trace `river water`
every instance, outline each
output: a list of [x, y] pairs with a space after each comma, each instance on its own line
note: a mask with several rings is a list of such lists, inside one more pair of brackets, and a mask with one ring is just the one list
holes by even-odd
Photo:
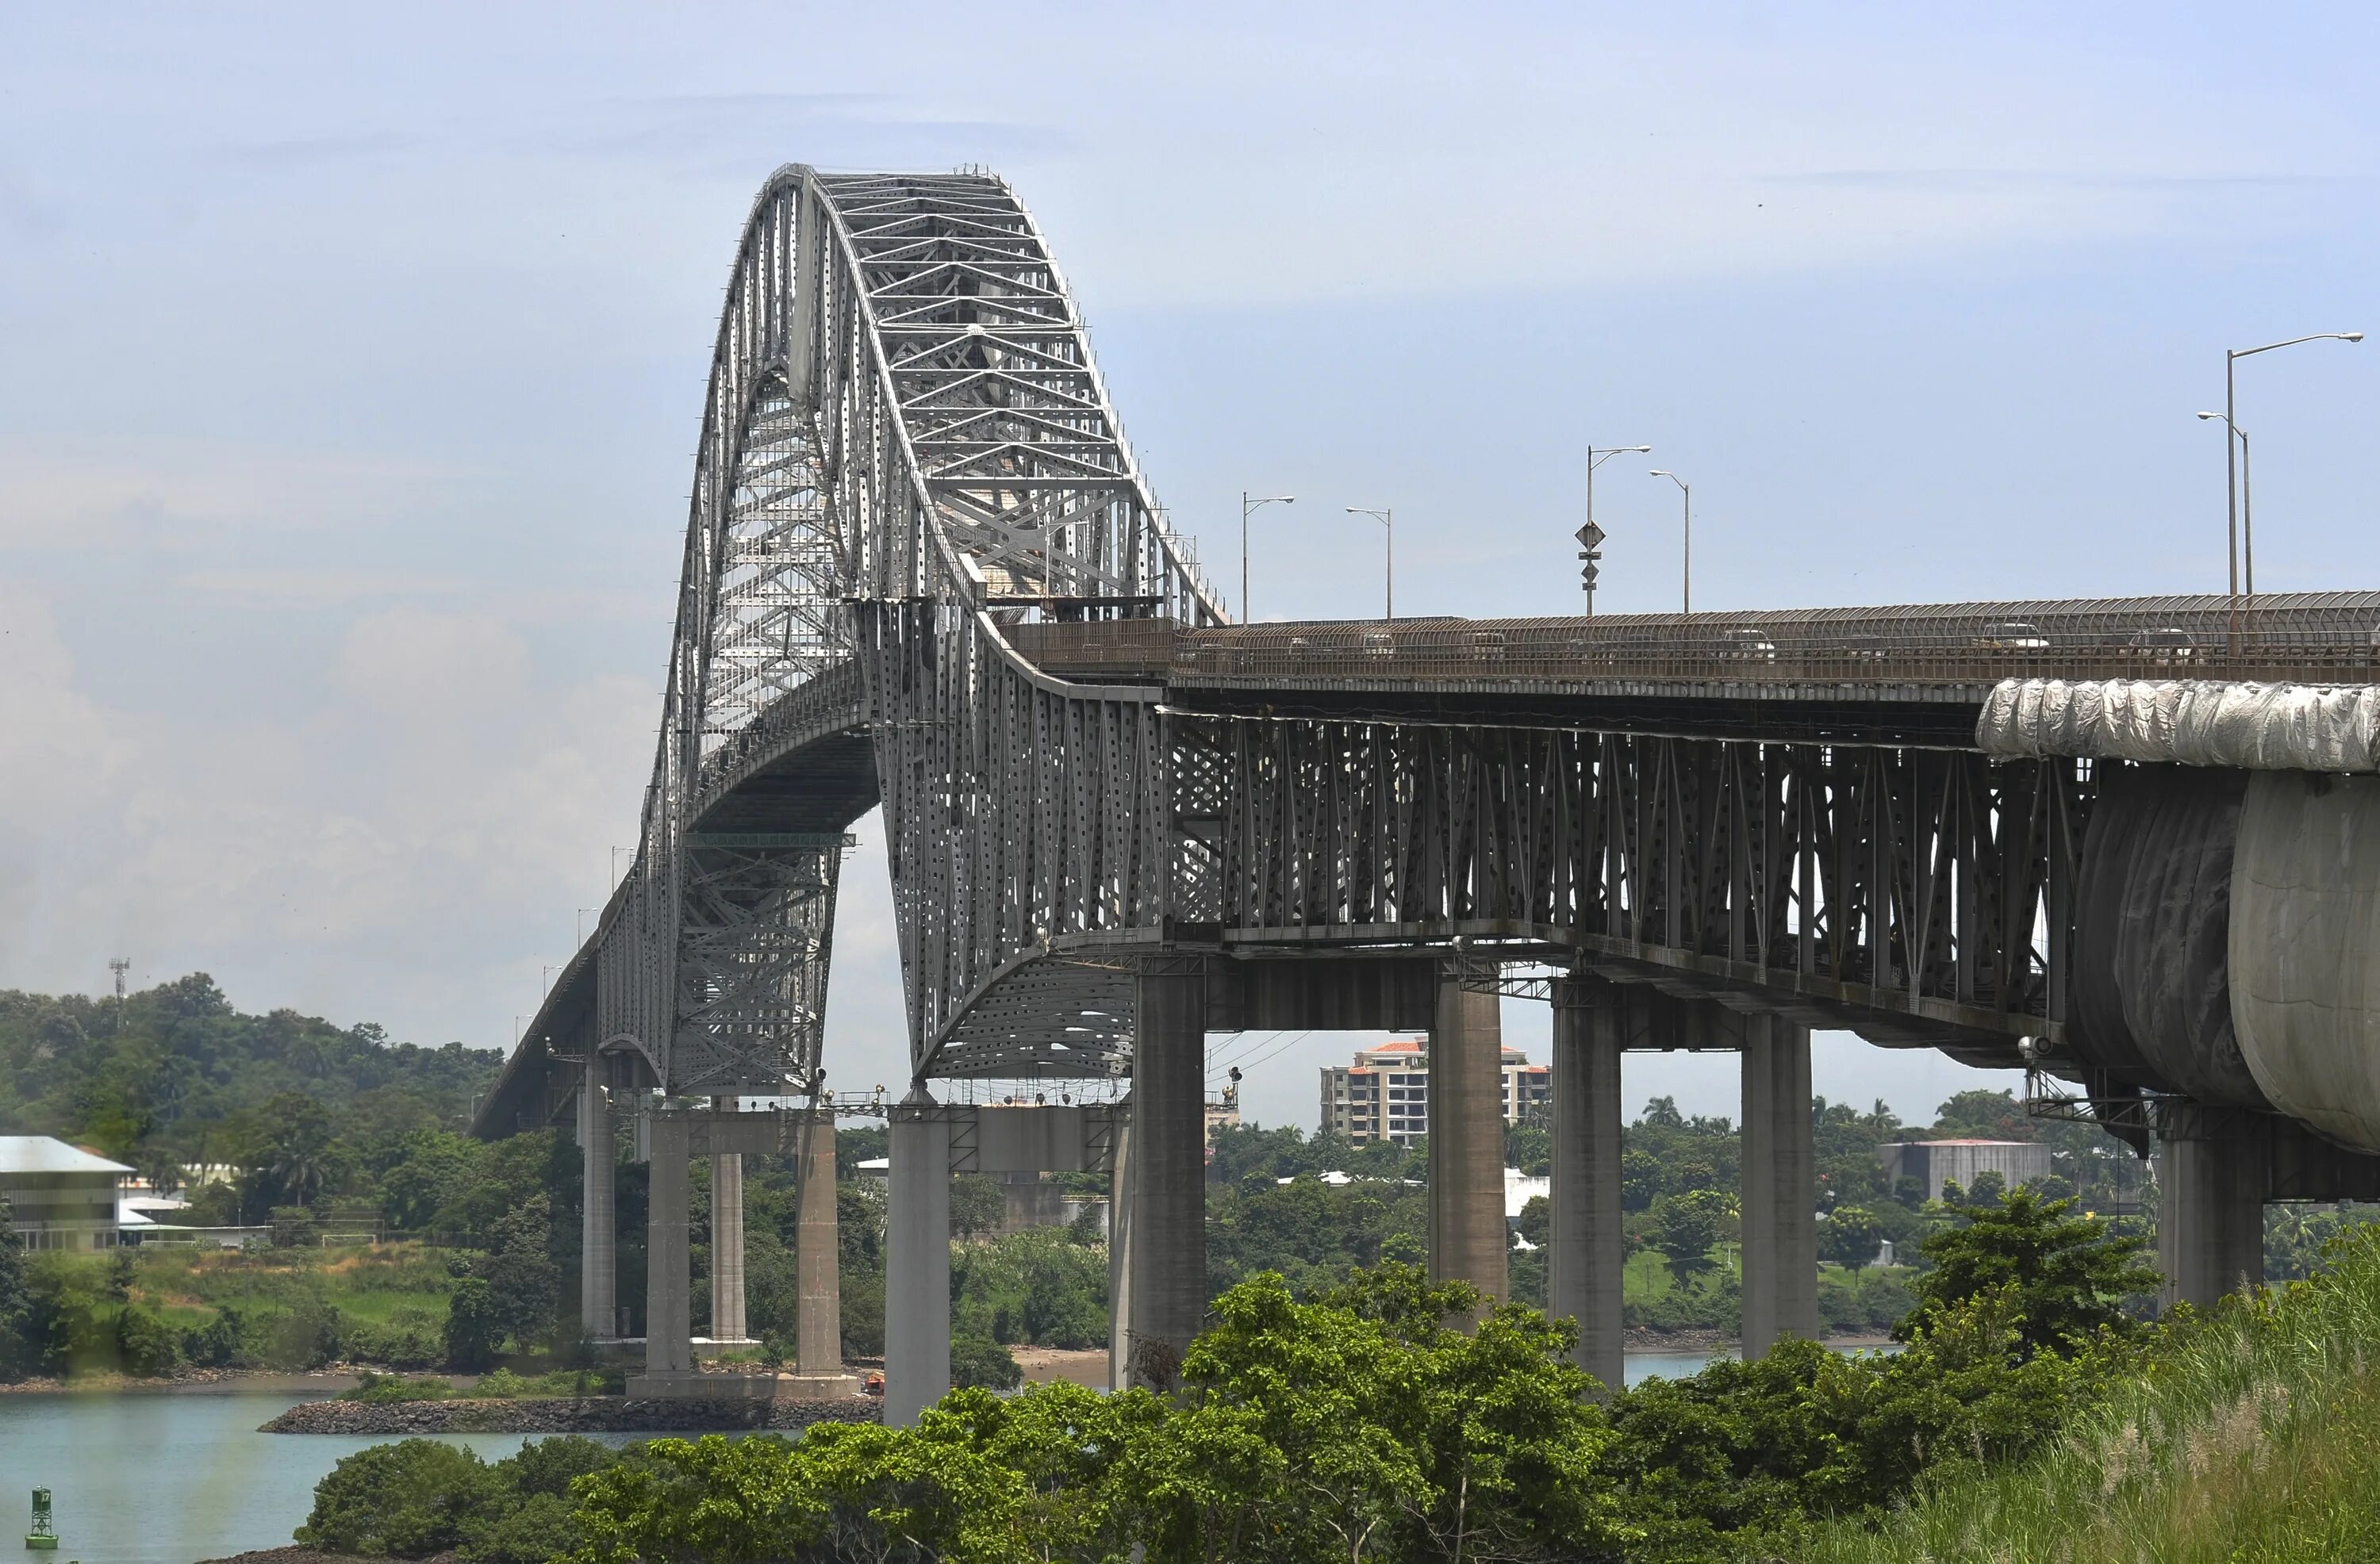
[[[223, 1386], [168, 1390], [0, 1395], [0, 1549], [14, 1554], [34, 1485], [51, 1487], [61, 1544], [55, 1559], [91, 1564], [177, 1564], [284, 1545], [310, 1510], [313, 1486], [343, 1456], [381, 1441], [370, 1437], [261, 1434], [257, 1427], [298, 1401], [324, 1399], [337, 1388], [259, 1389], [233, 1381]], [[1712, 1358], [1706, 1352], [1631, 1354], [1627, 1380], [1693, 1374]], [[492, 1461], [520, 1449], [522, 1435], [444, 1436]], [[627, 1443], [638, 1436], [611, 1435], [605, 1443]]]

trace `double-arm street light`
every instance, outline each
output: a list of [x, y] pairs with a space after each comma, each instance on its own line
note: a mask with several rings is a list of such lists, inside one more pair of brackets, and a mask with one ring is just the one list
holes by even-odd
[[1648, 476], [1669, 476], [1681, 490], [1683, 500], [1683, 566], [1682, 588], [1682, 612], [1691, 613], [1691, 487], [1672, 471], [1666, 469], [1651, 469]]
[[1645, 443], [1627, 447], [1609, 448], [1588, 447], [1585, 479], [1586, 516], [1585, 526], [1577, 535], [1584, 547], [1581, 557], [1585, 562], [1581, 580], [1585, 593], [1587, 615], [1592, 616], [1599, 544], [1604, 535], [1597, 526], [1593, 507], [1594, 472], [1602, 462], [1621, 454], [1648, 454], [1652, 448]]
[[1381, 522], [1387, 530], [1386, 571], [1385, 576], [1386, 596], [1385, 619], [1393, 622], [1393, 537], [1392, 512], [1388, 509], [1374, 509], [1359, 507], [1346, 507], [1348, 514], [1365, 515]]
[[[2227, 437], [2227, 501], [2228, 523], [2229, 593], [2236, 602], [2241, 593], [2241, 467], [2244, 456], [2244, 435], [2237, 451]], [[2234, 368], [2240, 358], [2308, 342], [2332, 340], [2360, 344], [2364, 334], [2360, 332], [2314, 333], [2241, 350], [2226, 350], [2226, 405], [2222, 417], [2230, 433], [2239, 436], [2234, 389]], [[2234, 638], [2238, 636], [2235, 619]]]
[[2253, 598], [2252, 464], [2248, 432], [2221, 412], [2203, 411], [2196, 416], [2203, 420], [2225, 421], [2229, 436], [2238, 440], [2240, 539], [2244, 579], [2244, 599], [2252, 603]]
[[1249, 606], [1249, 518], [1255, 509], [1269, 503], [1294, 503], [1294, 495], [1287, 495], [1253, 499], [1247, 491], [1243, 492], [1242, 578], [1241, 619], [1244, 624], [1254, 622]]

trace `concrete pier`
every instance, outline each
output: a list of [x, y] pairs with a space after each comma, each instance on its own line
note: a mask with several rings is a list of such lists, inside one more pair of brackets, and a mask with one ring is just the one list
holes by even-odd
[[654, 1117], [650, 1129], [647, 1270], [646, 1376], [686, 1376], [693, 1370], [690, 1321], [689, 1215], [689, 1130], [684, 1120], [664, 1114]]
[[[736, 1343], [748, 1340], [746, 1319], [744, 1199], [741, 1154], [714, 1154], [710, 1190], [710, 1264], [711, 1306], [710, 1339], [715, 1343]], [[736, 1099], [723, 1097], [715, 1099], [715, 1106], [722, 1111], [734, 1111]]]
[[576, 1133], [583, 1161], [580, 1320], [584, 1332], [597, 1340], [609, 1340], [617, 1338], [615, 1191], [616, 1152], [608, 1096], [599, 1080], [599, 1060], [590, 1059], [583, 1073], [577, 1106]]
[[797, 1213], [796, 1276], [797, 1283], [796, 1369], [803, 1376], [841, 1375], [843, 1368], [840, 1313], [836, 1143], [835, 1123], [831, 1114], [820, 1110], [805, 1131]]
[[1130, 1343], [1134, 1328], [1132, 1295], [1135, 1190], [1130, 1121], [1128, 1114], [1113, 1129], [1109, 1217], [1109, 1276], [1111, 1291], [1109, 1386], [1112, 1391], [1128, 1388], [1130, 1381]]
[[933, 1112], [933, 1100], [921, 1085], [892, 1113], [890, 1131], [886, 1329], [886, 1381], [882, 1417], [887, 1426], [913, 1426], [922, 1410], [939, 1400], [951, 1388], [950, 1279], [951, 1153], [949, 1121]]
[[1778, 1016], [1746, 1016], [1742, 1031], [1742, 1245], [1743, 1353], [1747, 1360], [1763, 1354], [1779, 1337], [1790, 1334], [1815, 1340], [1822, 1333], [1816, 1295], [1816, 1184], [1811, 1106], [1809, 1029]]
[[1135, 978], [1135, 1030], [1132, 1122], [1132, 1214], [1128, 1379], [1135, 1384], [1170, 1383], [1182, 1355], [1201, 1327], [1205, 1312], [1204, 1067], [1207, 1005], [1205, 964], [1197, 958], [1156, 958], [1146, 962]]
[[1551, 1316], [1572, 1319], [1579, 1334], [1573, 1360], [1611, 1390], [1623, 1385], [1624, 1350], [1621, 1154], [1623, 1116], [1620, 1017], [1609, 985], [1595, 978], [1572, 977], [1554, 984], [1550, 1093], [1552, 1160], [1549, 1197], [1548, 1301]]
[[1503, 1201], [1503, 1126], [1500, 995], [1463, 989], [1451, 966], [1441, 976], [1429, 1050], [1429, 1270], [1434, 1280], [1467, 1279], [1495, 1303], [1509, 1299], [1507, 1259], [1509, 1238]]
[[2158, 1142], [2156, 1155], [2160, 1201], [2157, 1227], [2157, 1267], [2166, 1279], [2163, 1303], [2187, 1302], [2201, 1308], [2209, 1307], [2229, 1293], [2263, 1282], [2265, 1264], [2263, 1206], [2267, 1192], [2267, 1150], [2262, 1141], [2237, 1133], [2197, 1138], [2164, 1138]]

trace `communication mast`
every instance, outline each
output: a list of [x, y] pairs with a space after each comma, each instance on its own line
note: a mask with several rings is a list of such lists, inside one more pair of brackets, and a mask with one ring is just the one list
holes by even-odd
[[108, 965], [114, 976], [114, 995], [119, 1005], [126, 996], [127, 985], [127, 975], [129, 964], [128, 958], [119, 957], [110, 959]]

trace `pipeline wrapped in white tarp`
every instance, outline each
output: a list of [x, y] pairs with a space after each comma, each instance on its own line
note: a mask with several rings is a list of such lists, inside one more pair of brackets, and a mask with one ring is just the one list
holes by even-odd
[[2270, 770], [2350, 772], [2380, 770], [2380, 687], [2240, 683], [2196, 680], [2103, 680], [2009, 679], [1998, 684], [1985, 700], [1976, 727], [1977, 745], [1988, 755], [2014, 758], [2067, 756]]

